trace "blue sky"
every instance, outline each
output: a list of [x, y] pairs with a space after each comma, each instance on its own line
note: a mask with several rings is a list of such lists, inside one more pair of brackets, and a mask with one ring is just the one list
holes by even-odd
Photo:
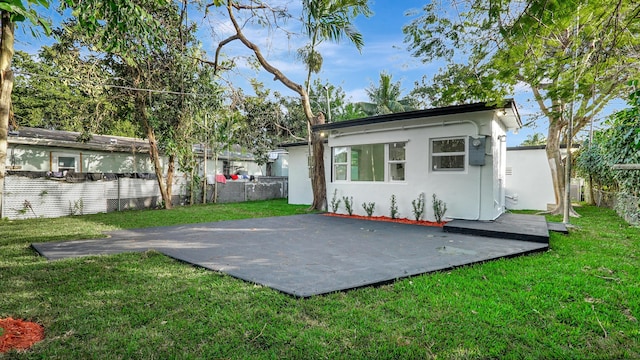
[[[403, 39], [402, 27], [410, 22], [416, 16], [406, 16], [410, 11], [421, 9], [429, 0], [377, 0], [369, 3], [374, 15], [368, 18], [360, 16], [354, 23], [364, 38], [364, 46], [361, 53], [351, 44], [345, 41], [338, 43], [325, 42], [318, 47], [324, 59], [322, 71], [314, 76], [337, 86], [341, 86], [347, 95], [347, 100], [354, 102], [368, 100], [365, 89], [372, 84], [377, 84], [380, 72], [384, 71], [392, 75], [394, 81], [401, 81], [405, 95], [413, 88], [415, 81], [419, 81], [424, 75], [428, 76], [436, 73], [443, 63], [434, 63], [426, 64], [411, 56]], [[301, 34], [300, 21], [290, 20], [280, 25], [287, 31], [268, 31], [258, 27], [246, 27], [245, 32], [249, 38], [261, 47], [266, 57], [289, 77], [300, 84], [304, 82], [306, 71], [303, 64], [295, 58], [296, 50], [305, 44], [306, 40]], [[205, 18], [193, 9], [189, 14], [191, 20], [197, 23], [200, 29], [200, 40], [211, 58], [219, 41], [230, 35], [231, 24], [220, 11], [214, 10]], [[239, 60], [237, 70], [227, 75], [227, 80], [237, 87], [241, 87], [250, 94], [249, 79], [257, 78], [267, 87], [287, 95], [296, 96], [293, 92], [273, 80], [272, 76]], [[529, 122], [538, 109], [526, 87], [517, 87], [514, 96], [524, 124]], [[16, 48], [35, 54], [42, 43], [51, 43], [50, 39], [32, 39], [28, 33], [18, 30]], [[507, 146], [517, 146], [530, 134], [537, 132], [546, 134], [547, 123], [543, 120], [538, 120], [536, 128], [524, 128], [517, 134], [509, 134], [507, 138]], [[225, 47], [225, 52], [228, 57], [247, 56], [251, 53], [238, 42], [233, 42]], [[284, 0], [275, 0], [272, 2], [286, 5], [292, 14], [299, 14], [301, 7], [300, 1]], [[608, 108], [605, 114], [624, 107], [625, 103], [621, 101]]]

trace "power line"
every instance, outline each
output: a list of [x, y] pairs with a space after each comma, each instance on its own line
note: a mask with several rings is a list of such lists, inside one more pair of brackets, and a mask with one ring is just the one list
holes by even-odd
[[[113, 88], [118, 89], [133, 91], [138, 91], [150, 93], [163, 94], [182, 96], [207, 97], [214, 97], [219, 94], [215, 94], [199, 93], [178, 91], [164, 90], [152, 89], [121, 85], [117, 85], [102, 83], [98, 83], [87, 81], [74, 81], [72, 85], [85, 85], [97, 87]], [[39, 74], [35, 74], [23, 71], [15, 71], [15, 74], [23, 75], [42, 79], [61, 80], [61, 77], [57, 76], [50, 76]]]

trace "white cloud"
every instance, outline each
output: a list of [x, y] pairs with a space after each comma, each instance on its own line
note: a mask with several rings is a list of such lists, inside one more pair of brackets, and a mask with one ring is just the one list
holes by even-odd
[[365, 90], [366, 89], [352, 89], [354, 90], [345, 91], [346, 98], [347, 102], [357, 103], [358, 102], [368, 102], [369, 98]]

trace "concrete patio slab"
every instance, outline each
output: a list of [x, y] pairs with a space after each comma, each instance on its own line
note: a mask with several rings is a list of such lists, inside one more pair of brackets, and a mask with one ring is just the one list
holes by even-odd
[[226, 273], [234, 277], [273, 288], [299, 298], [391, 282], [397, 279], [457, 267], [504, 257], [510, 257], [548, 249], [548, 244], [526, 241], [482, 237], [444, 232], [441, 228], [325, 216], [320, 214], [302, 215], [140, 229], [109, 232], [109, 238], [102, 239], [32, 244], [33, 248], [50, 260], [93, 255], [102, 255], [154, 249], [176, 259], [209, 269]]

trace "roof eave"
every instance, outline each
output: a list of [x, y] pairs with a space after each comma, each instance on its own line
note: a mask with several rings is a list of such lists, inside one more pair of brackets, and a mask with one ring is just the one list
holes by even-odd
[[508, 128], [520, 128], [522, 125], [514, 99], [506, 99], [504, 105], [500, 106], [494, 105], [489, 105], [487, 102], [458, 105], [406, 112], [381, 115], [363, 118], [323, 124], [313, 126], [313, 131], [320, 131], [338, 129], [366, 125], [385, 123], [389, 122], [422, 118], [469, 113], [474, 112], [503, 109], [505, 110], [505, 116], [503, 121]]
[[59, 147], [86, 150], [106, 151], [113, 152], [131, 153], [132, 151], [139, 153], [148, 153], [149, 151], [148, 144], [144, 143], [131, 144], [127, 145], [110, 145], [65, 141], [61, 140], [37, 139], [12, 136], [8, 138], [8, 144], [14, 144], [38, 146]]

